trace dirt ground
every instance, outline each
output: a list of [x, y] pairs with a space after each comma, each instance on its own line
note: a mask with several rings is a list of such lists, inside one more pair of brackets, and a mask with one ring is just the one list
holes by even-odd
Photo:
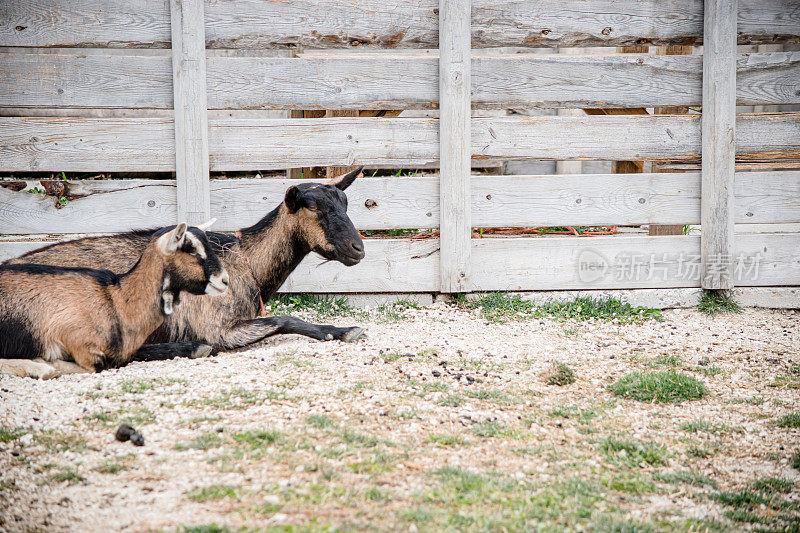
[[[366, 324], [369, 337], [353, 344], [325, 343], [287, 335], [247, 350], [204, 359], [141, 363], [92, 375], [74, 375], [43, 382], [0, 375], [0, 531], [215, 531], [236, 530], [559, 531], [678, 531], [799, 530], [800, 435], [800, 363], [799, 315], [792, 311], [751, 310], [713, 318], [688, 310], [664, 311], [663, 320], [638, 324], [534, 318], [490, 324], [480, 313], [438, 303], [426, 308], [327, 319], [339, 325]], [[648, 373], [677, 372], [698, 378], [709, 390], [703, 398], [669, 404], [615, 396], [608, 387], [633, 371]], [[121, 421], [130, 421], [146, 438], [143, 448], [113, 440], [113, 433]], [[574, 370], [574, 383], [554, 385], [553, 365], [558, 360]]]

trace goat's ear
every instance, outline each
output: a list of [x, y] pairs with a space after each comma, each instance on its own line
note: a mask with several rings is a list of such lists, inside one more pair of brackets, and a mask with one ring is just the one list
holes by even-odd
[[363, 177], [363, 166], [362, 166], [350, 172], [333, 178], [327, 182], [328, 185], [332, 185], [336, 186], [339, 190], [344, 190], [352, 184], [355, 179]]
[[291, 186], [286, 192], [284, 201], [290, 213], [296, 212], [300, 208], [299, 201], [299, 190], [297, 186]]
[[160, 250], [166, 255], [173, 255], [183, 244], [188, 226], [185, 222], [180, 222], [174, 229], [160, 237], [158, 243]]

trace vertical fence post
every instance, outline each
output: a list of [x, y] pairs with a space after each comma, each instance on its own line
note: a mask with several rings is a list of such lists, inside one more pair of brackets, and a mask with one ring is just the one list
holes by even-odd
[[210, 217], [210, 195], [206, 81], [205, 33], [204, 28], [204, 0], [170, 0], [171, 18], [174, 110], [178, 220], [194, 225], [204, 222]]
[[471, 239], [471, 197], [470, 193], [471, 147], [470, 121], [471, 101], [470, 90], [471, 0], [439, 0], [439, 52], [440, 130], [440, 291], [447, 293], [468, 291]]
[[733, 241], [734, 237], [733, 206], [735, 160], [736, 60], [738, 0], [705, 0], [704, 22], [702, 112], [702, 147], [701, 236], [702, 274], [701, 284], [704, 289], [731, 289], [733, 285]]

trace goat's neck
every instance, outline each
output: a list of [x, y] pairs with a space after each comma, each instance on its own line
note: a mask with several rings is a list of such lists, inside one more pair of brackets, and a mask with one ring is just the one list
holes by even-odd
[[120, 324], [129, 336], [136, 332], [146, 337], [162, 323], [164, 317], [161, 296], [165, 271], [164, 260], [152, 245], [146, 248], [139, 260], [129, 271], [121, 276], [118, 290], [113, 295], [115, 305]]
[[242, 251], [248, 258], [251, 270], [259, 286], [260, 293], [263, 300], [269, 299], [310, 251], [293, 216], [282, 203], [253, 226], [240, 230]]

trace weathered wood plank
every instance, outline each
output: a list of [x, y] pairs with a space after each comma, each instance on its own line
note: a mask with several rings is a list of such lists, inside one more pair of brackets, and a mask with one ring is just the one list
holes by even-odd
[[28, 252], [52, 243], [53, 242], [35, 241], [0, 241], [0, 263], [8, 259], [20, 256]]
[[734, 224], [733, 215], [736, 138], [736, 18], [738, 0], [705, 0], [703, 76], [702, 157], [702, 193], [701, 197], [702, 285], [704, 289], [731, 289], [734, 285], [734, 266], [731, 260], [734, 246]]
[[[426, 165], [439, 159], [438, 119], [392, 118], [269, 119], [217, 118], [209, 120], [210, 165], [213, 170], [261, 170], [294, 168], [306, 166], [346, 166], [357, 164]], [[533, 159], [700, 160], [700, 116], [587, 116], [579, 117], [474, 118], [471, 122], [473, 159]], [[164, 118], [50, 118], [0, 117], [0, 171], [171, 171], [175, 169], [172, 121]], [[800, 158], [800, 113], [750, 114], [737, 117], [737, 159], [753, 161], [766, 158]]]
[[[546, 290], [696, 287], [700, 286], [700, 236], [667, 236], [663, 237], [624, 237], [581, 239], [572, 238], [506, 239], [472, 239], [472, 286], [474, 290]], [[437, 287], [437, 241], [366, 240], [366, 261], [351, 269], [335, 263], [320, 264], [320, 259], [309, 258], [301, 264], [280, 290], [286, 292], [329, 292], [332, 286], [343, 292], [388, 291], [435, 291]], [[795, 252], [800, 245], [800, 234], [774, 235], [739, 235], [734, 252], [736, 286], [783, 286], [800, 284], [800, 263]]]
[[178, 220], [195, 226], [209, 220], [210, 208], [208, 127], [206, 85], [204, 5], [203, 0], [171, 0], [172, 55], [175, 150], [177, 189]]
[[313, 254], [305, 259], [281, 287], [281, 292], [329, 292], [333, 286], [340, 292], [367, 292], [371, 291], [390, 292], [406, 291], [411, 292], [434, 292], [439, 290], [439, 239], [409, 240], [405, 239], [389, 240], [366, 239], [364, 243], [366, 256], [359, 264], [352, 267], [345, 267], [339, 263], [326, 262], [320, 257]]
[[470, 22], [471, 0], [439, 0], [439, 83], [440, 105], [439, 135], [440, 151], [440, 223], [441, 245], [439, 264], [440, 291], [446, 293], [465, 292], [470, 285], [471, 198], [470, 187], [471, 159], [470, 66]]
[[[356, 3], [333, 0], [297, 0], [290, 2], [266, 2], [259, 0], [238, 0], [234, 2], [206, 1], [206, 38], [208, 47], [231, 48], [328, 48], [375, 47], [434, 48], [438, 47], [436, 0], [402, 0], [388, 5], [380, 0], [362, 0]], [[541, 0], [522, 2], [515, 0], [475, 0], [472, 12], [472, 46], [618, 46], [644, 44], [684, 44], [702, 41], [702, 1], [696, 0], [618, 2], [614, 0]], [[0, 46], [168, 46], [170, 39], [168, 0], [5, 0], [0, 21]], [[800, 34], [800, 10], [793, 0], [742, 0], [738, 16], [741, 43], [765, 43]]]
[[[438, 59], [434, 56], [409, 57], [408, 53], [372, 56], [295, 58], [267, 57], [207, 57], [207, 88], [209, 109], [390, 109], [429, 108], [438, 104]], [[629, 55], [606, 56], [530, 56], [520, 54], [472, 58], [471, 72], [472, 104], [474, 108], [541, 107], [574, 107], [585, 108], [675, 106], [700, 105], [701, 97], [702, 57]], [[172, 108], [170, 57], [127, 55], [85, 55], [76, 48], [57, 54], [0, 53], [0, 107], [53, 107]], [[737, 103], [744, 105], [800, 103], [800, 52], [742, 54], [738, 59]], [[309, 78], [320, 82], [309, 84]]]
[[[476, 239], [472, 241], [473, 283], [475, 290], [557, 290], [700, 287], [700, 236], [662, 237], [624, 237], [598, 238]], [[349, 268], [334, 262], [326, 262], [313, 254], [304, 261], [281, 288], [282, 292], [329, 292], [334, 288], [339, 292], [434, 292], [438, 290], [438, 240], [369, 240], [365, 240], [366, 258], [358, 265]], [[766, 235], [738, 235], [734, 252], [736, 287], [779, 286], [800, 285], [800, 264], [796, 252], [800, 247], [800, 234], [770, 234]], [[0, 242], [0, 261], [39, 247], [44, 243]]]
[[[700, 173], [695, 173], [659, 174], [567, 176], [472, 176], [471, 227], [526, 226], [678, 224], [700, 224]], [[20, 234], [113, 232], [172, 224], [177, 217], [175, 180], [87, 180], [68, 182], [66, 196], [72, 199], [56, 208], [57, 197], [0, 188], [0, 233]], [[365, 178], [348, 188], [349, 214], [358, 229], [439, 228], [439, 179], [434, 177], [419, 178]], [[738, 223], [775, 224], [800, 223], [800, 172], [738, 172], [735, 179], [734, 221]], [[285, 179], [229, 179], [211, 181], [211, 216], [217, 218], [214, 230], [233, 231], [252, 224], [276, 206], [294, 181]], [[42, 183], [31, 181], [28, 186], [43, 188]]]

